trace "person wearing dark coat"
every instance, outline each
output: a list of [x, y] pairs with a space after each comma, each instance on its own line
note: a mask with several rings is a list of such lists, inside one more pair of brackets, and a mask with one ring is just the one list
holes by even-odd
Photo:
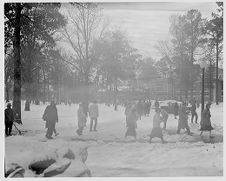
[[5, 110], [5, 135], [7, 136], [11, 136], [11, 132], [13, 124], [14, 118], [14, 113], [11, 107], [11, 103], [9, 103], [8, 102], [7, 107]]
[[210, 136], [211, 138], [211, 130], [213, 130], [213, 128], [211, 124], [210, 117], [211, 117], [210, 110], [210, 105], [212, 104], [208, 103], [206, 104], [206, 108], [202, 113], [201, 120], [200, 125], [201, 123], [201, 127], [200, 132], [201, 130], [200, 136], [202, 136], [204, 130], [205, 131], [209, 131]]
[[86, 115], [87, 118], [89, 110], [89, 105], [88, 101], [84, 101], [82, 104], [82, 105], [84, 112], [85, 116]]
[[163, 138], [162, 130], [160, 126], [161, 120], [162, 119], [160, 115], [160, 108], [155, 108], [156, 113], [155, 114], [153, 118], [153, 127], [151, 132], [150, 137], [149, 143], [151, 143], [152, 139], [153, 138], [157, 137], [161, 139], [162, 143], [166, 143], [165, 142]]
[[192, 102], [191, 113], [192, 114], [191, 119], [191, 123], [193, 123], [193, 119], [195, 116], [195, 123], [198, 124], [197, 119], [198, 121], [198, 116], [196, 110], [196, 106], [195, 102]]
[[138, 119], [136, 108], [135, 106], [131, 106], [130, 108], [127, 108], [126, 113], [126, 125], [127, 129], [125, 135], [125, 139], [128, 136], [133, 136], [136, 140], [136, 133], [137, 123], [136, 123]]
[[141, 115], [142, 117], [143, 111], [144, 109], [143, 104], [141, 100], [140, 99], [136, 106], [137, 113], [139, 117], [140, 121], [141, 119]]
[[55, 101], [51, 101], [51, 104], [47, 106], [44, 112], [43, 117], [42, 117], [45, 122], [46, 120], [46, 125], [45, 127], [47, 128], [46, 137], [48, 139], [52, 139], [52, 135], [55, 129], [55, 125], [57, 121], [58, 123], [58, 115], [56, 106], [54, 102]]
[[150, 100], [148, 102], [148, 114], [149, 116], [150, 112], [152, 104]]
[[177, 101], [174, 105], [174, 115], [175, 119], [177, 119], [179, 108]]
[[186, 103], [183, 103], [179, 111], [179, 116], [178, 125], [177, 134], [181, 133], [180, 132], [180, 130], [185, 128], [186, 129], [188, 134], [190, 135], [191, 133], [190, 134], [190, 129], [188, 125], [188, 111], [186, 109]]
[[159, 108], [160, 105], [158, 101], [156, 99], [154, 106], [155, 104], [155, 108]]

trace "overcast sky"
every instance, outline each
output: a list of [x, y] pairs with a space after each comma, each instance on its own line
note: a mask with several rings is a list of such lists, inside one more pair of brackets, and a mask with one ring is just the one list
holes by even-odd
[[158, 59], [160, 55], [154, 46], [156, 45], [158, 40], [165, 40], [169, 39], [169, 19], [170, 15], [175, 14], [182, 14], [191, 9], [198, 9], [202, 14], [204, 18], [211, 18], [211, 13], [216, 11], [217, 6], [214, 2], [184, 3], [157, 3], [151, 2], [149, 3], [104, 3], [100, 5], [103, 11], [104, 16], [111, 22], [111, 26], [119, 28], [126, 32], [134, 47], [138, 49], [141, 54], [146, 57], [149, 56]]

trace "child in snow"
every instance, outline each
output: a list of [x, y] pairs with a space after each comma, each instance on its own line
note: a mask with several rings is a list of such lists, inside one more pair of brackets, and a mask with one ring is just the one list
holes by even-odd
[[205, 131], [209, 131], [209, 136], [212, 137], [211, 134], [211, 130], [213, 130], [213, 127], [211, 126], [210, 117], [211, 117], [210, 110], [210, 105], [212, 104], [208, 103], [206, 105], [206, 109], [202, 112], [201, 121], [201, 129], [200, 129], [201, 131], [200, 136], [202, 136], [204, 130]]
[[156, 107], [158, 108], [155, 108], [156, 113], [155, 114], [153, 120], [153, 127], [151, 132], [150, 137], [149, 143], [151, 143], [152, 139], [153, 138], [157, 137], [161, 139], [162, 143], [165, 143], [165, 140], [164, 142], [162, 131], [160, 125], [161, 120], [160, 113], [160, 108]]
[[125, 139], [128, 136], [133, 136], [136, 140], [136, 133], [137, 123], [136, 123], [138, 119], [138, 117], [136, 112], [136, 108], [137, 107], [133, 106], [129, 109], [131, 110], [127, 110], [126, 117], [126, 122], [127, 130], [125, 135]]
[[80, 102], [79, 107], [77, 112], [78, 124], [78, 130], [76, 131], [78, 135], [82, 135], [83, 130], [85, 126], [86, 120], [86, 116], [83, 109], [83, 106]]

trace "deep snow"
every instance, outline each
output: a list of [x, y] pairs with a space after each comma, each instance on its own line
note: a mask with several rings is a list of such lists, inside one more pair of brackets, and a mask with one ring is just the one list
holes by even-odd
[[[124, 108], [119, 106], [118, 111], [114, 111], [114, 107], [108, 107], [104, 105], [99, 105], [100, 116], [98, 120], [98, 132], [89, 132], [89, 118], [83, 135], [79, 137], [76, 134], [77, 123], [76, 116], [78, 105], [67, 106], [63, 105], [57, 105], [58, 110], [59, 122], [56, 126], [57, 131], [61, 134], [54, 139], [43, 143], [45, 132], [45, 123], [41, 118], [46, 105], [31, 105], [31, 111], [27, 112], [23, 111], [22, 116], [23, 125], [18, 127], [22, 130], [27, 130], [24, 136], [17, 136], [7, 137], [5, 142], [6, 146], [6, 158], [7, 162], [16, 162], [25, 166], [33, 159], [34, 155], [47, 153], [49, 148], [65, 148], [69, 147], [73, 149], [80, 147], [88, 146], [88, 159], [86, 162], [87, 167], [91, 170], [93, 176], [186, 176], [219, 176], [223, 175], [223, 104], [218, 105], [220, 106], [212, 105], [211, 109], [213, 130], [214, 139], [209, 140], [208, 133], [204, 133], [204, 139], [200, 138], [199, 126], [190, 124], [191, 130], [195, 135], [189, 136], [182, 130], [180, 135], [176, 135], [177, 124], [177, 120], [170, 114], [167, 124], [167, 129], [164, 133], [164, 138], [168, 143], [163, 145], [158, 138], [154, 139], [152, 144], [147, 143], [148, 137], [146, 136], [150, 133], [152, 126], [152, 118], [155, 110], [151, 110], [150, 117], [143, 117], [137, 123], [137, 141], [132, 138], [124, 139], [125, 129], [125, 121]], [[198, 121], [200, 121], [200, 109], [197, 110], [199, 117]]]

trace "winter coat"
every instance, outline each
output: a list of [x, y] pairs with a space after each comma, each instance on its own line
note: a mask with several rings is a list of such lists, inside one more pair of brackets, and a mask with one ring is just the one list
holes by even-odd
[[132, 136], [136, 137], [136, 131], [137, 125], [136, 120], [137, 122], [138, 117], [136, 113], [136, 110], [132, 109], [132, 110], [130, 109], [128, 113], [126, 118], [127, 126], [126, 136]]
[[174, 106], [174, 115], [178, 115], [178, 113], [179, 107], [177, 103], [175, 103]]
[[157, 108], [160, 106], [160, 105], [158, 101], [155, 101], [155, 105], [154, 103], [156, 109]]
[[196, 107], [195, 103], [193, 103], [191, 108], [191, 112], [193, 115], [196, 111]]
[[91, 106], [90, 104], [89, 110], [89, 114], [90, 118], [97, 118], [99, 116], [98, 105], [96, 104], [92, 104]]
[[84, 112], [83, 108], [80, 107], [77, 112], [78, 122], [78, 127], [81, 128], [85, 127], [86, 121], [86, 116]]
[[12, 109], [11, 108], [7, 108], [6, 110], [5, 108], [5, 123], [13, 123], [14, 119], [14, 113]]
[[138, 119], [138, 117], [135, 110], [132, 110], [130, 109], [126, 117], [127, 123], [127, 127], [130, 128], [137, 128], [137, 123], [136, 123]]
[[88, 102], [84, 102], [82, 103], [83, 111], [87, 117], [89, 110], [89, 103]]
[[157, 137], [162, 138], [163, 134], [162, 135], [162, 131], [160, 127], [161, 118], [160, 114], [156, 113], [153, 118], [153, 126], [150, 136], [152, 138]]
[[213, 129], [212, 125], [211, 127], [210, 116], [211, 118], [210, 110], [209, 109], [205, 109], [202, 113], [201, 120], [200, 125], [201, 123], [201, 130], [204, 131], [206, 130], [209, 131]]
[[58, 116], [57, 109], [55, 105], [50, 105], [48, 106], [47, 106], [45, 110], [42, 118], [46, 121], [46, 128], [49, 128], [53, 126], [53, 124], [54, 126], [57, 121], [58, 123]]
[[179, 117], [178, 124], [178, 128], [183, 128], [181, 129], [188, 127], [188, 121], [187, 123], [188, 118], [187, 111], [185, 106], [182, 106], [180, 110], [179, 111]]
[[144, 108], [142, 102], [138, 102], [136, 107], [138, 115], [142, 115], [143, 113]]
[[155, 128], [160, 127], [161, 119], [161, 118], [160, 114], [158, 114], [156, 113], [153, 118], [153, 128]]
[[168, 113], [163, 109], [161, 109], [162, 120], [163, 122], [167, 122], [168, 117]]

